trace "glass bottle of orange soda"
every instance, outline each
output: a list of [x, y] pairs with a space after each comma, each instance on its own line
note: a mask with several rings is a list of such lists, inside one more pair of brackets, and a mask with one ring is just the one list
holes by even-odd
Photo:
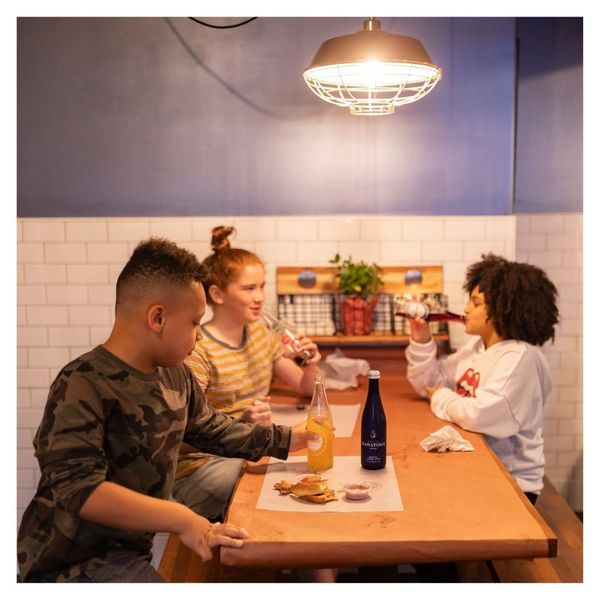
[[324, 378], [322, 375], [317, 375], [314, 381], [314, 388], [312, 400], [307, 420], [306, 431], [319, 435], [319, 439], [314, 441], [308, 440], [308, 471], [322, 471], [333, 467], [333, 422], [332, 415], [327, 400], [325, 389]]

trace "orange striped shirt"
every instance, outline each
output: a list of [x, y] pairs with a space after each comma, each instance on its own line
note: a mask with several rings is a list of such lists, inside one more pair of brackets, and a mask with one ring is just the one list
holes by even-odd
[[203, 390], [209, 403], [222, 412], [239, 413], [257, 397], [268, 394], [271, 385], [274, 363], [284, 354], [284, 349], [277, 337], [261, 320], [245, 326], [242, 344], [235, 348], [215, 338], [202, 327], [203, 338], [197, 343], [193, 352], [185, 361]]

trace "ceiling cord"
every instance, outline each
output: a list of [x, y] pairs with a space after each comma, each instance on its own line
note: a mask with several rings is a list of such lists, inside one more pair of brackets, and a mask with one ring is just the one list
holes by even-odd
[[211, 24], [207, 22], [194, 17], [187, 17], [191, 20], [197, 23], [207, 27], [218, 29], [225, 29], [239, 27], [244, 25], [258, 18], [259, 17], [253, 17], [238, 23], [230, 25], [217, 25]]

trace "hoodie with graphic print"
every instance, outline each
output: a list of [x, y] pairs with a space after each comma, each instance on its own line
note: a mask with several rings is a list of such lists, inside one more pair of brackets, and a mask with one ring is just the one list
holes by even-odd
[[435, 340], [420, 344], [412, 339], [406, 351], [408, 380], [419, 394], [426, 397], [424, 387], [442, 387], [433, 393], [430, 402], [432, 412], [440, 419], [452, 422], [466, 430], [482, 433], [490, 446], [523, 491], [539, 494], [543, 486], [544, 463], [542, 427], [543, 423], [543, 405], [551, 389], [551, 381], [548, 363], [540, 349], [524, 341], [508, 340], [497, 343], [486, 349], [481, 338], [475, 337], [458, 351], [438, 360]]

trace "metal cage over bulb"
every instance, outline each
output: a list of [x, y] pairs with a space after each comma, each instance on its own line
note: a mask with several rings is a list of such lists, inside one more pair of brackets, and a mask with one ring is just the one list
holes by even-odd
[[303, 73], [304, 79], [312, 91], [323, 100], [339, 106], [349, 107], [352, 114], [361, 115], [381, 115], [393, 113], [396, 106], [417, 101], [430, 92], [442, 76], [442, 69], [434, 64], [420, 41], [414, 38], [380, 31], [380, 22], [372, 17], [364, 22], [364, 31], [329, 39], [322, 43], [310, 65]]

